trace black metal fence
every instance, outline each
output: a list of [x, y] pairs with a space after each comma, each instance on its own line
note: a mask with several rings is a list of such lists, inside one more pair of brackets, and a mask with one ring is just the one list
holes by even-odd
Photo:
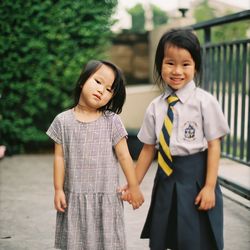
[[198, 23], [190, 27], [196, 30], [204, 30], [204, 38], [203, 55], [204, 61], [202, 87], [214, 94], [222, 105], [223, 112], [227, 118], [231, 131], [231, 133], [223, 140], [222, 147], [222, 155], [229, 158], [250, 166], [250, 97], [250, 39], [231, 41], [227, 41], [215, 44], [211, 40], [211, 30], [214, 26], [223, 25], [227, 23], [237, 22], [243, 20], [250, 20], [250, 10], [245, 11], [204, 22]]

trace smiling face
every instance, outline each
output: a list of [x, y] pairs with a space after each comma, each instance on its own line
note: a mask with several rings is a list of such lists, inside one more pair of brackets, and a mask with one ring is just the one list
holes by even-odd
[[112, 86], [115, 79], [115, 75], [113, 70], [111, 68], [104, 64], [102, 64], [100, 68], [88, 78], [84, 85], [83, 85], [81, 93], [79, 102], [81, 105], [86, 107], [87, 109], [96, 110], [106, 105], [111, 99], [113, 95], [113, 93]]
[[172, 45], [167, 45], [165, 46], [164, 53], [164, 57], [162, 63], [162, 68], [161, 72], [162, 74], [162, 78], [166, 84], [170, 86], [172, 89], [176, 90], [180, 89], [194, 78], [195, 72], [195, 63], [191, 55], [188, 50]]

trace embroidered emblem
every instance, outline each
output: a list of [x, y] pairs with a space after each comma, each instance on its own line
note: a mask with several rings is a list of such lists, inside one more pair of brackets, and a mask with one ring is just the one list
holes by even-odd
[[184, 140], [191, 141], [195, 140], [196, 138], [196, 133], [197, 123], [195, 122], [189, 121], [185, 123], [184, 126]]

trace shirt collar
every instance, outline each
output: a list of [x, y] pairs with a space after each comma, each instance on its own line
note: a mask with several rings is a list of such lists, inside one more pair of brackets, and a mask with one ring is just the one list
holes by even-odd
[[[191, 81], [185, 85], [180, 89], [175, 92], [176, 95], [182, 103], [185, 103], [186, 101], [189, 97], [195, 88], [196, 88], [195, 83], [193, 80]], [[174, 92], [173, 91], [168, 85], [167, 85], [164, 92], [162, 96], [163, 99], [165, 99]]]

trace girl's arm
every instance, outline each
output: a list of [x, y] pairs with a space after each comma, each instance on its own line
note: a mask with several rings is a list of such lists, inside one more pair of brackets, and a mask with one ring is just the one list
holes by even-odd
[[221, 151], [220, 138], [216, 139], [208, 142], [208, 146], [207, 165], [207, 170], [205, 184], [204, 186], [198, 195], [195, 200], [195, 204], [198, 205], [199, 203], [199, 210], [208, 210], [214, 207], [215, 205], [215, 189], [217, 181], [219, 163], [220, 155]]
[[139, 183], [141, 183], [152, 162], [154, 159], [156, 150], [155, 149], [155, 145], [144, 144], [136, 164], [136, 175]]
[[128, 149], [126, 138], [122, 138], [115, 146], [115, 149], [118, 160], [121, 166], [128, 183], [128, 188], [131, 195], [131, 203], [134, 209], [139, 208], [144, 201], [144, 199], [139, 187], [138, 181], [135, 172], [134, 164]]
[[[155, 149], [155, 145], [144, 144], [136, 164], [136, 169], [135, 169], [138, 182], [141, 183], [152, 162], [154, 159], [156, 150]], [[120, 191], [122, 192], [122, 199], [125, 201], [130, 201], [130, 193], [128, 189], [126, 184]]]
[[54, 162], [54, 191], [55, 189], [54, 203], [56, 210], [60, 212], [64, 212], [66, 207], [67, 207], [66, 200], [63, 188], [65, 171], [64, 167], [64, 163], [63, 148], [61, 144], [59, 144], [55, 143]]

